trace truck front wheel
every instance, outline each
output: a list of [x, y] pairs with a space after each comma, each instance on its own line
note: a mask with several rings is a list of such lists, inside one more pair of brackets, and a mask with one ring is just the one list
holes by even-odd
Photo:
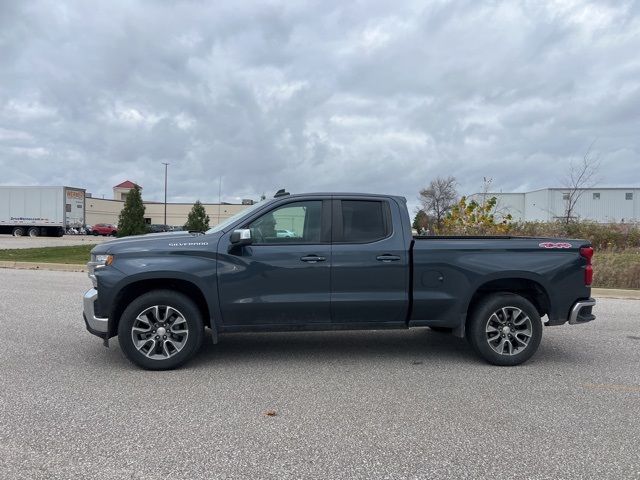
[[200, 348], [204, 334], [203, 323], [199, 309], [192, 300], [180, 293], [167, 290], [156, 290], [144, 294], [131, 302], [122, 314], [118, 328], [118, 339], [123, 352], [132, 362], [145, 369], [154, 370], [165, 370], [179, 367], [189, 360]]
[[518, 295], [509, 293], [490, 294], [479, 302], [470, 317], [467, 332], [467, 337], [474, 350], [484, 359], [491, 364], [503, 366], [515, 366], [528, 360], [537, 351], [542, 335], [542, 323], [537, 309], [526, 299]]

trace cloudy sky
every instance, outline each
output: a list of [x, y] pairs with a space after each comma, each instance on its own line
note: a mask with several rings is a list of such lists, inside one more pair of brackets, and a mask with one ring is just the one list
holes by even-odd
[[640, 186], [640, 2], [537, 1], [509, 2], [382, 1], [248, 2], [240, 1], [95, 1], [0, 1], [0, 185], [72, 185], [109, 198], [112, 186], [128, 178], [142, 185], [146, 200], [163, 199], [163, 162], [169, 162], [169, 200], [216, 202], [220, 176], [223, 200], [235, 202], [284, 187], [293, 192], [328, 190], [383, 192], [404, 195], [414, 204], [418, 190], [436, 176], [455, 175], [461, 193], [479, 191], [484, 177], [492, 177], [494, 190], [517, 191], [560, 185], [571, 159], [580, 158], [594, 140], [593, 154], [599, 158], [601, 186]]

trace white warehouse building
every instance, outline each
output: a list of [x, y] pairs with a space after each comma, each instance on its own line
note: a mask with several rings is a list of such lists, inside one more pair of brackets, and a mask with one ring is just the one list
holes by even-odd
[[[595, 221], [601, 223], [635, 223], [640, 222], [640, 188], [617, 188], [597, 188], [579, 189], [580, 196], [575, 205], [572, 217], [577, 219]], [[564, 217], [569, 196], [569, 188], [547, 188], [530, 192], [518, 193], [476, 193], [468, 197], [477, 201], [495, 196], [497, 200], [497, 211], [502, 214], [510, 213], [515, 221], [542, 221], [547, 222], [557, 220]]]

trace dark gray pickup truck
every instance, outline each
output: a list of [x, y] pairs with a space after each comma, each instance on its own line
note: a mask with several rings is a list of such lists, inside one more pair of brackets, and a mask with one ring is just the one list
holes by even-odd
[[184, 363], [196, 353], [202, 343], [205, 326], [211, 329], [213, 341], [226, 332], [246, 332], [429, 327], [468, 339], [474, 350], [488, 362], [498, 365], [518, 365], [533, 356], [541, 340], [543, 325], [553, 325], [585, 323], [594, 319], [590, 294], [592, 249], [588, 241], [540, 238], [492, 237], [413, 237], [405, 199], [397, 196], [326, 193], [291, 195], [281, 191], [274, 198], [256, 204], [204, 233], [177, 232], [125, 238], [97, 245], [92, 251], [88, 271], [94, 287], [84, 295], [84, 320], [89, 331], [105, 340], [117, 335], [122, 350], [131, 361], [146, 369], [172, 369]]

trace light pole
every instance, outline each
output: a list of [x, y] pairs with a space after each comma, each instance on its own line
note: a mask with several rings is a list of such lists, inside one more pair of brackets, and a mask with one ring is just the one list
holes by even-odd
[[218, 208], [218, 212], [217, 223], [218, 225], [221, 221], [220, 218], [221, 212], [220, 214], [221, 206], [221, 190], [222, 180], [222, 176], [220, 176], [219, 181], [219, 185]]
[[166, 229], [167, 221], [167, 171], [169, 163], [162, 162], [165, 166], [165, 170], [164, 191], [164, 225]]

